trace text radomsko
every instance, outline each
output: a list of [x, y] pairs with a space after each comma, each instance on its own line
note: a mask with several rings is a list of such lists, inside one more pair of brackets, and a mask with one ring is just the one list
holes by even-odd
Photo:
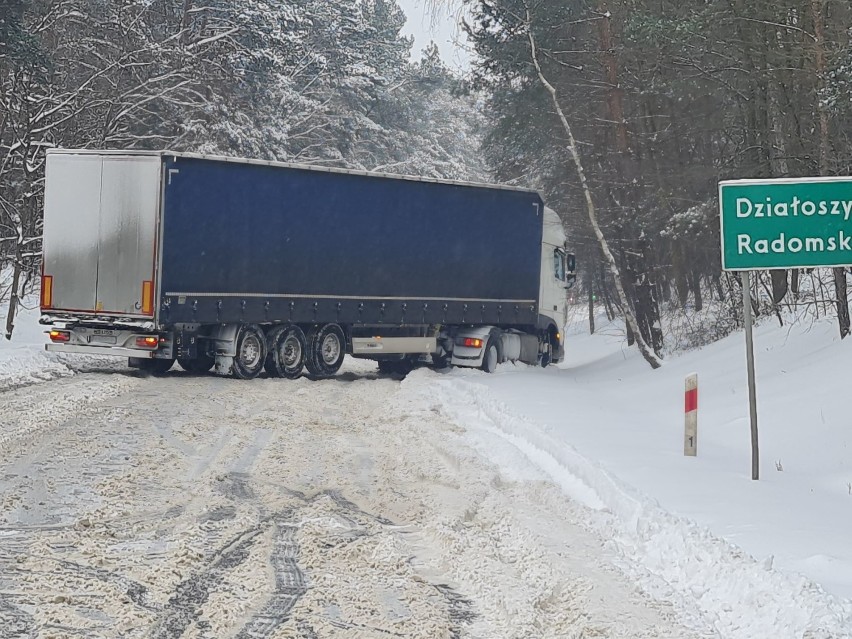
[[[821, 217], [831, 217], [848, 222], [852, 216], [852, 200], [807, 200], [795, 196], [790, 200], [777, 201], [768, 197], [761, 201], [757, 201], [742, 197], [736, 199], [736, 217], [753, 219], [802, 217], [806, 218]], [[737, 233], [737, 252], [741, 255], [745, 254], [796, 253], [803, 251], [852, 251], [852, 235], [841, 230], [828, 235], [800, 237], [792, 237], [782, 232], [771, 238], [756, 239], [751, 234]]]

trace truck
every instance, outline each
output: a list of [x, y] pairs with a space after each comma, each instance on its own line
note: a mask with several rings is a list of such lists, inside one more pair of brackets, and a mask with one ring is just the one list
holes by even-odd
[[415, 365], [474, 367], [490, 372], [506, 360], [544, 366], [563, 360], [567, 290], [574, 281], [574, 258], [566, 250], [566, 237], [560, 220], [535, 191], [520, 188], [167, 151], [103, 151], [58, 149], [47, 151], [40, 322], [49, 328], [47, 351], [125, 357], [131, 366], [163, 374], [176, 362], [188, 373], [210, 372], [251, 380], [261, 374], [284, 378], [334, 376], [346, 355], [377, 361], [380, 372], [405, 372]]

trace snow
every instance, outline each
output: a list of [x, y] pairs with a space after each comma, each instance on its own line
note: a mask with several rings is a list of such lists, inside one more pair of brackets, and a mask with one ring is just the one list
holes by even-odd
[[[28, 297], [17, 314], [12, 339], [8, 341], [0, 335], [0, 392], [13, 388], [52, 380], [73, 375], [77, 373], [103, 369], [110, 370], [125, 368], [126, 360], [120, 360], [113, 357], [87, 356], [70, 356], [45, 352], [45, 344], [49, 341], [46, 333], [48, 328], [37, 323], [40, 314], [37, 295]], [[0, 312], [0, 325], [5, 329], [8, 302], [4, 302]]]
[[[750, 442], [743, 333], [737, 333], [706, 348], [669, 359], [662, 370], [653, 373], [639, 356], [624, 346], [623, 333], [610, 325], [594, 336], [582, 335], [580, 325], [566, 338], [568, 360], [558, 368], [540, 369], [503, 365], [495, 375], [453, 370], [429, 389], [458, 423], [464, 424], [481, 451], [501, 465], [523, 463], [491, 445], [496, 435], [515, 447], [535, 467], [591, 510], [590, 521], [610, 534], [622, 567], [656, 598], [671, 602], [684, 616], [692, 616], [696, 627], [711, 626], [723, 637], [790, 636], [852, 636], [852, 547], [847, 540], [852, 524], [852, 464], [845, 374], [852, 343], [840, 342], [831, 321], [781, 328], [768, 322], [755, 330], [761, 456], [761, 481], [750, 480]], [[699, 376], [698, 458], [683, 457], [683, 379], [694, 370]], [[431, 373], [420, 372], [408, 379], [410, 385]]]
[[[418, 573], [448, 579], [484, 616], [471, 626], [471, 636], [510, 636], [513, 621], [524, 627], [575, 628], [570, 620], [580, 609], [619, 636], [678, 635], [654, 607], [647, 622], [631, 628], [612, 625], [644, 609], [631, 598], [622, 615], [614, 601], [626, 600], [625, 582], [665, 607], [698, 636], [743, 639], [757, 637], [852, 637], [852, 462], [845, 376], [852, 340], [839, 341], [832, 320], [781, 326], [769, 318], [755, 331], [762, 479], [751, 481], [744, 341], [741, 331], [702, 349], [671, 357], [656, 372], [624, 344], [623, 330], [597, 317], [598, 334], [589, 336], [582, 322], [566, 330], [567, 362], [547, 369], [503, 364], [493, 376], [471, 370], [416, 370], [401, 383], [376, 378], [371, 363], [349, 362], [340, 382], [290, 381], [291, 393], [279, 394], [280, 379], [233, 383], [213, 377], [175, 377], [156, 382], [125, 375], [95, 375], [10, 391], [87, 369], [45, 353], [37, 312], [23, 312], [13, 342], [0, 344], [0, 390], [10, 427], [0, 434], [0, 452], [13, 441], [22, 454], [29, 436], [52, 430], [81, 409], [118, 433], [139, 431], [134, 468], [92, 487], [78, 486], [58, 512], [95, 522], [109, 495], [125, 496], [145, 476], [147, 488], [137, 496], [141, 510], [153, 485], [181, 494], [180, 482], [214, 482], [186, 513], [215, 510], [221, 477], [278, 476], [293, 454], [304, 456], [321, 437], [323, 462], [306, 457], [292, 472], [304, 491], [333, 474], [346, 497], [394, 521], [394, 526], [358, 520], [379, 535], [369, 546], [331, 557], [322, 547], [328, 533], [350, 523], [333, 500], [321, 499], [300, 505], [301, 564], [313, 580], [300, 605], [334, 620], [335, 613], [357, 619], [360, 611], [323, 604], [332, 590], [349, 603], [376, 596], [392, 620], [407, 609], [427, 621], [431, 604], [399, 586]], [[199, 562], [201, 530], [188, 537], [176, 529], [170, 546], [151, 546], [151, 539], [130, 537], [109, 549], [119, 562], [129, 555], [189, 552]], [[698, 457], [683, 457], [683, 379], [694, 371], [699, 377]], [[243, 610], [264, 585], [237, 572], [228, 576], [229, 590], [216, 594], [231, 611]], [[289, 523], [258, 529], [261, 541], [242, 571], [263, 563], [279, 537], [286, 550]], [[155, 422], [138, 416], [126, 394], [132, 387], [134, 395], [174, 393]], [[358, 564], [377, 576], [375, 589], [363, 590], [365, 581], [336, 578]], [[256, 410], [229, 403], [227, 393], [250, 393]], [[183, 475], [155, 476], [185, 454]], [[182, 418], [177, 410], [191, 401], [206, 418]], [[231, 532], [256, 520], [244, 514], [221, 525]], [[210, 614], [209, 623], [225, 632], [235, 620]], [[600, 560], [622, 577], [605, 577]], [[138, 459], [150, 459], [150, 470], [137, 469]], [[87, 526], [75, 528], [75, 538], [89, 534]], [[62, 466], [63, 486], [74, 469]], [[211, 444], [203, 455], [195, 450], [204, 440]], [[62, 385], [61, 403], [49, 388]], [[168, 464], [158, 446], [169, 446]], [[146, 572], [134, 563], [129, 575]], [[130, 445], [116, 439], [119, 453]]]
[[[0, 390], [15, 386], [51, 379], [72, 374], [68, 366], [57, 358], [50, 355], [44, 351], [45, 337], [44, 328], [37, 323], [39, 313], [38, 309], [23, 308], [17, 317], [11, 342], [0, 336]], [[0, 311], [0, 325], [5, 327], [8, 302], [4, 302], [3, 307]]]

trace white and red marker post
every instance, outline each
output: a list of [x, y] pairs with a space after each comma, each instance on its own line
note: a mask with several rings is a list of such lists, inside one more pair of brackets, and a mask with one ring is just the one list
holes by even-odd
[[698, 377], [696, 372], [687, 376], [685, 382], [685, 422], [684, 445], [684, 456], [697, 456], [698, 391]]

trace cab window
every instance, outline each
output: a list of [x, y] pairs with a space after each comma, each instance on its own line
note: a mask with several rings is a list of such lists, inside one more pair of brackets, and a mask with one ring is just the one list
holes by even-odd
[[565, 268], [565, 254], [563, 250], [559, 249], [554, 249], [554, 274], [557, 280], [561, 281], [565, 281], [565, 277], [566, 273]]

